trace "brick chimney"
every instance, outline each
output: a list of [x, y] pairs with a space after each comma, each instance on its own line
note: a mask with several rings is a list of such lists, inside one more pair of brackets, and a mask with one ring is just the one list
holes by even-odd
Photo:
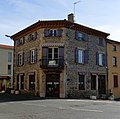
[[74, 22], [74, 14], [72, 13], [70, 14], [68, 14], [68, 21], [73, 22]]

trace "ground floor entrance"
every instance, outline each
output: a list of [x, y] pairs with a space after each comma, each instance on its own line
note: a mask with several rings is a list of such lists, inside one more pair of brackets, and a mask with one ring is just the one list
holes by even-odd
[[98, 75], [98, 91], [99, 95], [107, 94], [106, 93], [106, 84], [105, 75]]
[[60, 89], [60, 74], [46, 74], [46, 97], [54, 97], [52, 98], [56, 97], [55, 98], [59, 97]]

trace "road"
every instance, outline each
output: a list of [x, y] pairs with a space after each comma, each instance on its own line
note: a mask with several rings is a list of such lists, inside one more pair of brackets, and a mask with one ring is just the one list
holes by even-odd
[[18, 101], [6, 102], [0, 103], [0, 119], [120, 119], [120, 102], [112, 101], [93, 100], [82, 100], [64, 99], [45, 99], [43, 100], [38, 100], [22, 101]]

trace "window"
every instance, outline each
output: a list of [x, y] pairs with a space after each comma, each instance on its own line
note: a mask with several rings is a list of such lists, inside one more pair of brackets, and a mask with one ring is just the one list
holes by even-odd
[[17, 90], [25, 89], [24, 88], [24, 74], [22, 73], [23, 74], [18, 74], [17, 77], [17, 82], [15, 83], [17, 83], [16, 87], [17, 85]]
[[19, 66], [23, 65], [24, 63], [24, 52], [20, 53], [18, 53], [16, 57], [16, 65]]
[[8, 73], [10, 76], [11, 72], [11, 65], [8, 65]]
[[96, 61], [97, 65], [102, 66], [106, 66], [106, 55], [103, 53], [101, 53], [97, 52], [96, 55]]
[[18, 45], [23, 45], [25, 42], [25, 37], [23, 37], [15, 41], [15, 45], [20, 46]]
[[96, 75], [91, 75], [91, 90], [96, 90]]
[[36, 40], [37, 38], [37, 32], [32, 32], [34, 33], [29, 34], [28, 39], [28, 41]]
[[12, 52], [8, 52], [8, 62], [10, 62], [11, 64], [12, 60]]
[[33, 50], [31, 50], [31, 63], [34, 63], [35, 61], [35, 49]]
[[75, 51], [75, 59], [76, 63], [85, 64], [83, 63], [88, 63], [89, 57], [89, 52], [86, 48], [86, 50], [76, 48]]
[[35, 90], [35, 73], [31, 74], [29, 76], [29, 90]]
[[78, 31], [77, 32], [76, 30], [75, 35], [76, 40], [87, 41], [88, 41], [88, 35], [84, 33], [82, 33]]
[[83, 60], [84, 60], [83, 57], [84, 53], [83, 55], [83, 50], [78, 50], [78, 63], [84, 63]]
[[55, 48], [51, 47], [53, 48], [48, 48], [48, 64], [50, 65], [54, 65], [58, 64], [58, 48]]
[[62, 31], [64, 30], [60, 29], [44, 29], [44, 36], [47, 37], [62, 37]]
[[116, 57], [112, 57], [112, 64], [113, 66], [117, 66], [117, 58]]
[[98, 43], [99, 46], [104, 46], [104, 39], [103, 38], [99, 38]]
[[85, 90], [85, 75], [80, 75], [79, 73], [79, 90]]
[[118, 87], [118, 75], [113, 75], [113, 77], [114, 87]]
[[33, 49], [29, 51], [28, 50], [27, 59], [28, 63], [31, 64], [38, 62], [37, 61], [37, 49]]
[[114, 45], [112, 45], [112, 51], [116, 51], [116, 46]]

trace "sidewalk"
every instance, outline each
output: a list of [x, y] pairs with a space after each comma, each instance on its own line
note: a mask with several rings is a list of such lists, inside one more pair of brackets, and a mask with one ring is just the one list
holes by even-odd
[[44, 99], [39, 97], [40, 96], [34, 96], [27, 94], [13, 94], [5, 93], [1, 93], [0, 96], [0, 103], [3, 102], [17, 101], [31, 100], [39, 100]]

